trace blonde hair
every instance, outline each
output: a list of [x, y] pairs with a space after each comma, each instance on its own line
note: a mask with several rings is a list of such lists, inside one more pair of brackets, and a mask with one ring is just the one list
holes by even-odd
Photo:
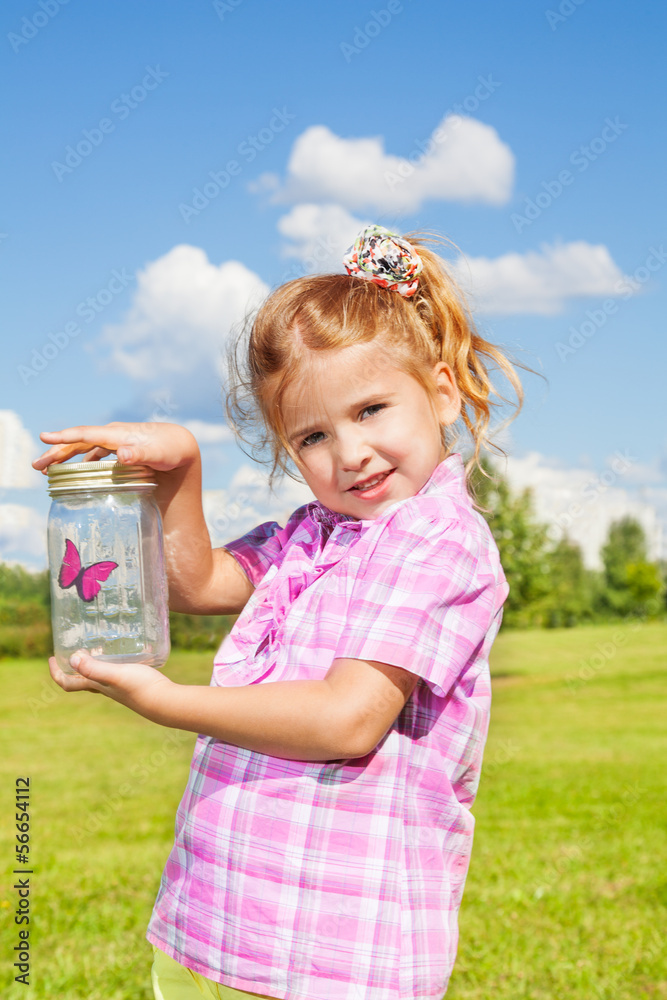
[[[272, 466], [269, 483], [272, 488], [278, 469], [297, 480], [285, 461], [296, 456], [287, 438], [281, 405], [286, 389], [303, 375], [309, 352], [331, 351], [380, 339], [394, 366], [415, 378], [434, 401], [438, 391], [431, 371], [440, 360], [450, 365], [461, 396], [461, 420], [475, 447], [466, 467], [468, 474], [475, 465], [486, 475], [479, 458], [483, 448], [505, 453], [488, 438], [493, 395], [503, 402], [508, 401], [494, 390], [489, 375], [489, 362], [504, 374], [516, 394], [516, 413], [522, 405], [523, 392], [513, 364], [502, 351], [478, 335], [462, 292], [441, 258], [426, 244], [440, 241], [429, 237], [409, 234], [405, 238], [414, 246], [423, 262], [417, 293], [410, 299], [365, 279], [342, 274], [313, 275], [292, 280], [276, 289], [264, 302], [249, 329], [244, 327], [228, 353], [228, 391], [225, 403], [227, 415], [241, 446], [250, 444], [252, 458], [266, 462], [262, 455], [270, 448]], [[452, 449], [445, 426], [440, 429], [446, 453]]]

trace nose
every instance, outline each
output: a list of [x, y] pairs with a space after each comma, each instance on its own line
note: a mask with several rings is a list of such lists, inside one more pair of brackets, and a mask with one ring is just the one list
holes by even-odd
[[372, 449], [361, 426], [357, 425], [338, 432], [336, 440], [336, 448], [340, 467], [344, 470], [358, 471], [364, 468], [372, 457]]

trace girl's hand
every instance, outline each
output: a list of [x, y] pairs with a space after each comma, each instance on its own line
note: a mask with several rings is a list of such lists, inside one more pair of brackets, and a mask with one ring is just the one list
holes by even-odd
[[[101, 426], [82, 425], [39, 435], [50, 448], [33, 462], [33, 467], [46, 475], [51, 464], [64, 462], [78, 454], [83, 454], [83, 462], [96, 461], [115, 451], [120, 463], [144, 465], [154, 470], [156, 486], [154, 498], [162, 514], [166, 571], [169, 585], [169, 604], [173, 611], [200, 614], [233, 614], [241, 599], [238, 593], [240, 572], [237, 564], [232, 577], [227, 562], [219, 569], [220, 558], [214, 556], [202, 504], [202, 476], [200, 451], [194, 435], [181, 425], [163, 422], [139, 423], [112, 422]], [[222, 588], [229, 576], [237, 584], [230, 597]], [[244, 593], [251, 584], [244, 578]], [[228, 554], [230, 562], [235, 562], [234, 557]]]
[[41, 433], [40, 438], [51, 447], [32, 463], [34, 468], [46, 475], [49, 465], [64, 462], [76, 454], [83, 454], [83, 461], [97, 461], [114, 452], [122, 464], [136, 464], [149, 466], [157, 471], [167, 472], [190, 464], [197, 458], [199, 451], [196, 439], [187, 429], [176, 424], [159, 422], [149, 423], [131, 423], [114, 422], [101, 426], [77, 426], [58, 431]]
[[124, 664], [111, 663], [94, 658], [84, 651], [79, 651], [69, 659], [71, 664], [77, 671], [77, 675], [64, 674], [54, 657], [49, 658], [49, 667], [52, 679], [63, 689], [68, 692], [84, 690], [103, 694], [143, 716], [156, 721], [160, 713], [160, 708], [168, 689], [176, 688], [173, 682], [155, 668], [141, 663]]

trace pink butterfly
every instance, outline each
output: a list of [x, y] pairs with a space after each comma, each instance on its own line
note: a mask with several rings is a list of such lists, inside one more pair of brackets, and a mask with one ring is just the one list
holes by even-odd
[[105, 581], [118, 564], [112, 561], [103, 561], [94, 563], [87, 567], [82, 567], [79, 553], [75, 545], [70, 539], [66, 539], [66, 552], [59, 573], [58, 582], [61, 588], [67, 589], [75, 585], [80, 599], [90, 603], [97, 595], [101, 588], [101, 582]]

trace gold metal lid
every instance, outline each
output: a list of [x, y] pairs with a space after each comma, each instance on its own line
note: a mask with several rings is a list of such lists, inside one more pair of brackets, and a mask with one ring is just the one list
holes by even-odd
[[57, 463], [48, 467], [48, 492], [51, 497], [66, 492], [75, 492], [104, 491], [120, 489], [125, 490], [145, 490], [155, 488], [155, 471], [149, 467], [138, 465], [124, 465], [116, 461], [97, 461], [99, 462]]

